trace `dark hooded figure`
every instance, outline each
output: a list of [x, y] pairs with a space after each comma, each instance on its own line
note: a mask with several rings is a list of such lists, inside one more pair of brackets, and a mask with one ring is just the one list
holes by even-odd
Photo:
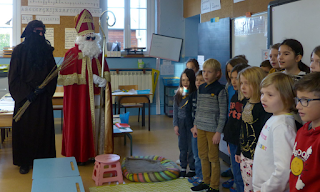
[[33, 164], [33, 160], [39, 158], [51, 158], [56, 157], [55, 142], [54, 120], [53, 113], [52, 98], [56, 88], [57, 78], [53, 79], [46, 87], [42, 89], [38, 88], [51, 71], [56, 65], [54, 58], [52, 53], [54, 49], [45, 38], [45, 25], [39, 20], [30, 21], [22, 34], [21, 38], [25, 37], [25, 40], [14, 48], [11, 59], [8, 78], [9, 84], [9, 90], [11, 95], [15, 102], [14, 116], [28, 99], [31, 103], [18, 122], [13, 121], [12, 126], [13, 165], [20, 166], [20, 173], [24, 174], [28, 173], [30, 168]]

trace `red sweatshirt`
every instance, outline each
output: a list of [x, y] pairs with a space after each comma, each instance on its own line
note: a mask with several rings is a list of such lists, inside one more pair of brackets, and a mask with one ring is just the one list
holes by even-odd
[[291, 160], [291, 170], [289, 182], [290, 184], [290, 192], [303, 192], [301, 191], [310, 192], [316, 192], [320, 191], [320, 185], [319, 180], [320, 182], [320, 126], [313, 129], [312, 127], [309, 131], [308, 129], [310, 122], [307, 122], [297, 133], [297, 134], [293, 150], [293, 154]]

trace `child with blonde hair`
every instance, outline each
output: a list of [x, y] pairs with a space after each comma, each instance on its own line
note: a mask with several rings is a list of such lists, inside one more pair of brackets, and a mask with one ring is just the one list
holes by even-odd
[[295, 96], [293, 88], [294, 82], [290, 76], [280, 72], [276, 72], [271, 74], [264, 78], [260, 85], [261, 91], [261, 102], [266, 112], [273, 114], [268, 120], [261, 131], [255, 150], [253, 169], [253, 188], [255, 192], [274, 191], [281, 192], [289, 190], [290, 159], [292, 152], [296, 135], [296, 126], [294, 117], [290, 112], [295, 111], [295, 103], [294, 98]]
[[220, 173], [219, 150], [219, 144], [224, 125], [225, 125], [227, 114], [227, 95], [224, 86], [217, 81], [221, 78], [221, 65], [216, 59], [207, 59], [203, 65], [203, 75], [205, 83], [201, 85], [198, 90], [197, 101], [197, 109], [194, 122], [194, 126], [192, 129], [193, 137], [198, 137], [198, 153], [201, 160], [203, 178], [203, 182], [196, 186], [191, 188], [192, 191], [201, 191], [206, 190], [209, 192], [219, 192]]
[[260, 101], [260, 84], [262, 80], [266, 75], [264, 71], [259, 67], [248, 67], [238, 73], [239, 85], [240, 85], [239, 100], [248, 99], [243, 108], [240, 135], [240, 144], [237, 149], [235, 157], [237, 163], [240, 163], [240, 166], [242, 177], [244, 184], [244, 192], [253, 192], [252, 181], [252, 172], [253, 160], [255, 149], [261, 129], [265, 123], [271, 115], [264, 110], [262, 105]]
[[[237, 81], [238, 83], [238, 73], [242, 70], [250, 66], [246, 64], [239, 64], [234, 67], [233, 68], [231, 72], [231, 83], [234, 88], [236, 92], [232, 97], [230, 101], [230, 108], [229, 113], [228, 120], [224, 129], [224, 138], [223, 138], [228, 144], [228, 151], [230, 155], [231, 165], [233, 173], [234, 179], [234, 183], [236, 184], [237, 192], [243, 192], [244, 188], [243, 182], [240, 170], [240, 164], [236, 162], [235, 161], [235, 155], [239, 141], [241, 125], [241, 118], [242, 108], [244, 100], [239, 101], [238, 96], [238, 89], [239, 87]], [[230, 184], [230, 191], [234, 190], [235, 191], [232, 187], [233, 183], [231, 181]], [[222, 186], [226, 189], [226, 187], [223, 182]]]

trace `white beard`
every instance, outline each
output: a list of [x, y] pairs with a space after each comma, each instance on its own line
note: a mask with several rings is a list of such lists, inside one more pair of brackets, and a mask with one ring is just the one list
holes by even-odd
[[[77, 36], [75, 43], [78, 45], [79, 50], [81, 50], [84, 56], [88, 56], [91, 59], [96, 58], [100, 55], [101, 51], [101, 48], [100, 43], [101, 37], [99, 33], [98, 33], [93, 34], [92, 32], [92, 34], [84, 36]], [[87, 41], [86, 38], [88, 36], [94, 36], [97, 38], [93, 41]]]

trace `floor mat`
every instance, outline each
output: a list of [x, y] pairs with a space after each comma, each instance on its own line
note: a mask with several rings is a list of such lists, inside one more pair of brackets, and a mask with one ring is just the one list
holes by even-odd
[[131, 183], [127, 184], [111, 185], [105, 186], [93, 187], [89, 188], [90, 192], [104, 192], [108, 191], [117, 192], [150, 192], [148, 191], [157, 192], [159, 191], [164, 192], [182, 192], [189, 191], [192, 186], [192, 184], [187, 181], [187, 178], [182, 179], [178, 178], [180, 179], [176, 179], [169, 181], [160, 182], [148, 183]]

